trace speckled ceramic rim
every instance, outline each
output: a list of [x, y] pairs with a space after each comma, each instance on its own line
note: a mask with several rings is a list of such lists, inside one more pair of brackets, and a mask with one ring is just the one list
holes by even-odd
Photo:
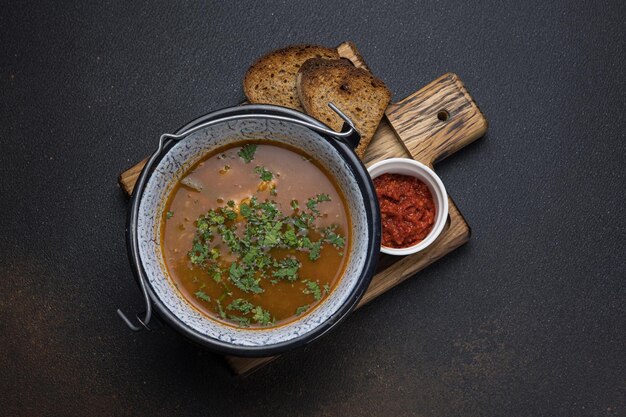
[[435, 241], [442, 231], [448, 218], [448, 198], [447, 193], [442, 181], [434, 171], [425, 165], [412, 159], [404, 158], [391, 158], [374, 164], [367, 169], [372, 179], [373, 179], [385, 173], [393, 173], [414, 176], [426, 183], [433, 195], [436, 211], [435, 223], [431, 231], [424, 240], [412, 246], [405, 248], [393, 248], [381, 246], [381, 252], [392, 255], [401, 256], [413, 254], [421, 251], [425, 249]]
[[[130, 214], [127, 229], [127, 236], [129, 255], [135, 276], [139, 280], [143, 275], [148, 294], [159, 315], [169, 324], [194, 341], [213, 350], [223, 353], [240, 356], [271, 356], [307, 344], [315, 340], [338, 324], [357, 304], [368, 287], [374, 272], [380, 250], [380, 218], [378, 204], [369, 174], [350, 146], [340, 140], [317, 133], [331, 145], [340, 155], [343, 161], [348, 165], [363, 198], [364, 209], [366, 214], [368, 235], [371, 237], [367, 243], [364, 263], [357, 281], [344, 301], [329, 317], [312, 329], [289, 340], [269, 345], [254, 346], [236, 345], [206, 335], [189, 326], [173, 313], [157, 295], [149, 280], [145, 279], [146, 272], [142, 261], [138, 264], [134, 261], [137, 257], [131, 244], [131, 234], [137, 234], [137, 224], [132, 224]], [[275, 114], [300, 119], [319, 126], [326, 127], [318, 121], [301, 113], [277, 106], [261, 105], [246, 105], [217, 111], [199, 118], [182, 127], [177, 133], [181, 133], [210, 120], [221, 119], [227, 120], [229, 116], [245, 114]], [[152, 167], [157, 167], [159, 163], [177, 143], [168, 142]], [[139, 193], [133, 193], [132, 200]], [[155, 173], [150, 171], [148, 178]]]

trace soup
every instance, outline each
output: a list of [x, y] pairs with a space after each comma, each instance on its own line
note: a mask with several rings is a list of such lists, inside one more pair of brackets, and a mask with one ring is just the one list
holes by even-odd
[[301, 317], [311, 311], [329, 295], [339, 281], [347, 263], [350, 244], [350, 221], [344, 198], [330, 176], [315, 160], [290, 147], [250, 141], [233, 144], [213, 152], [193, 166], [174, 187], [166, 203], [161, 226], [161, 245], [166, 267], [173, 282], [187, 300], [210, 318], [232, 326], [253, 328], [279, 326]]

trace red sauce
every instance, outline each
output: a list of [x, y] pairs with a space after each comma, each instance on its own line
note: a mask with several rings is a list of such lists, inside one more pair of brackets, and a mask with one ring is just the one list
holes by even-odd
[[434, 201], [428, 186], [420, 180], [411, 176], [385, 173], [373, 180], [380, 205], [382, 221], [382, 242], [383, 246], [394, 248], [403, 248], [411, 246], [423, 240], [429, 233], [434, 225], [435, 213]]

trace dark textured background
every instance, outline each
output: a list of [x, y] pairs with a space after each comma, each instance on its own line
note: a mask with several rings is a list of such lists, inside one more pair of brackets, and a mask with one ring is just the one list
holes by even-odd
[[[193, 2], [113, 1], [33, 4], [1, 0], [0, 19], [0, 414], [8, 416], [215, 415], [249, 416], [518, 415], [583, 416], [626, 415], [626, 167], [626, 5], [621, 1], [584, 6], [568, 2], [390, 2], [327, 2], [323, 4], [247, 1], [198, 5]], [[200, 351], [168, 327], [152, 333], [131, 333], [115, 315], [116, 307], [135, 312], [142, 305], [126, 259], [124, 228], [127, 200], [116, 183], [118, 173], [154, 150], [160, 133], [170, 132], [198, 115], [242, 101], [241, 80], [248, 65], [260, 54], [291, 43], [313, 42], [331, 45], [353, 39], [375, 73], [387, 82], [397, 101], [447, 71], [459, 73], [491, 123], [486, 137], [436, 167], [474, 232], [471, 242], [354, 314], [337, 329], [314, 345], [286, 356], [244, 380], [233, 378], [217, 356]]]

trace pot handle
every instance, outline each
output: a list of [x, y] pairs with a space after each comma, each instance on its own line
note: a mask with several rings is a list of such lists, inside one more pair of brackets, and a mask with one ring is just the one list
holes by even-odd
[[[356, 129], [351, 119], [332, 103], [328, 103], [328, 105], [340, 118], [344, 120], [344, 123], [342, 127], [341, 133], [334, 132], [334, 136], [341, 137], [353, 150], [357, 148], [359, 144], [361, 139], [361, 135]], [[328, 131], [328, 128], [323, 130]]]
[[[300, 125], [323, 134], [341, 139], [353, 148], [357, 147], [360, 140], [360, 135], [357, 131], [351, 119], [332, 103], [327, 104], [344, 122], [341, 132], [337, 132], [326, 127], [302, 120], [290, 117], [271, 114], [264, 114], [260, 113], [233, 115], [227, 117], [228, 121], [253, 118], [261, 118], [270, 120], [283, 121]], [[162, 134], [161, 139], [168, 139], [179, 140], [197, 131], [212, 125], [224, 121], [223, 117], [207, 121], [182, 132], [177, 134]]]
[[140, 265], [139, 252], [139, 248], [137, 232], [137, 223], [139, 208], [139, 203], [150, 171], [166, 145], [173, 141], [165, 134], [160, 137], [158, 149], [152, 154], [142, 170], [135, 185], [131, 203], [129, 221], [127, 227], [127, 233], [130, 233], [131, 248], [130, 253], [139, 284], [143, 297], [145, 305], [145, 312], [142, 319], [139, 313], [134, 315], [141, 326], [134, 325], [129, 318], [118, 307], [117, 314], [131, 330], [138, 331], [142, 329], [151, 330], [148, 325], [152, 317], [152, 304], [147, 289], [146, 278]]
[[[145, 305], [145, 312], [142, 319], [138, 313], [135, 317], [141, 326], [134, 324], [119, 308], [117, 314], [131, 330], [138, 331], [143, 328], [151, 330], [148, 325], [152, 317], [152, 305], [147, 288], [147, 280], [141, 267], [141, 262], [139, 254], [139, 246], [137, 232], [137, 224], [140, 200], [148, 178], [153, 166], [166, 146], [173, 141], [178, 141], [192, 133], [206, 127], [222, 122], [225, 118], [217, 118], [200, 124], [178, 134], [165, 134], [161, 135], [158, 148], [149, 158], [136, 182], [131, 200], [130, 214], [127, 231], [130, 235], [130, 255], [143, 297]], [[302, 120], [284, 116], [268, 114], [247, 114], [228, 116], [228, 120], [246, 119], [251, 117], [295, 123], [326, 135], [340, 139], [353, 149], [357, 147], [360, 141], [360, 135], [355, 128], [353, 122], [339, 109], [332, 103], [327, 104], [344, 122], [341, 132], [337, 132], [328, 128]]]

